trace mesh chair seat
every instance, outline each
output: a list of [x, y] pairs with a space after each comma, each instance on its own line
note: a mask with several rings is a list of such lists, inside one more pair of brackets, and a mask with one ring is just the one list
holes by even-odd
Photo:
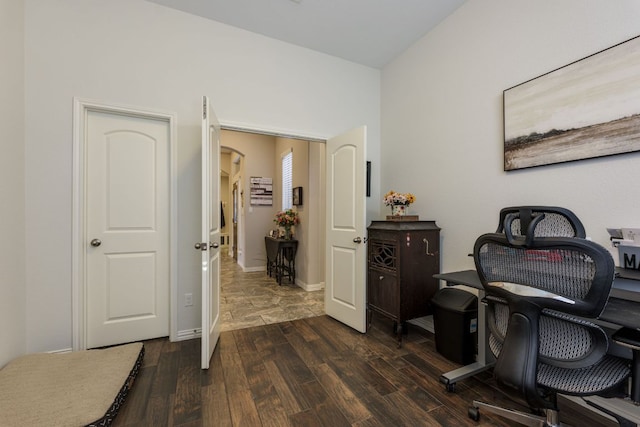
[[[567, 361], [575, 368], [583, 366], [587, 367], [604, 357], [608, 349], [606, 332], [599, 326], [586, 320], [574, 317], [552, 310], [544, 310], [540, 316], [539, 351], [539, 356], [545, 363], [557, 366], [565, 366]], [[509, 312], [508, 306], [504, 303], [490, 304], [489, 311], [489, 327], [491, 332], [489, 338], [489, 346], [494, 356], [498, 357], [507, 331]]]
[[538, 364], [537, 383], [543, 387], [567, 395], [596, 395], [604, 393], [618, 387], [629, 377], [631, 373], [626, 360], [612, 356], [605, 356], [600, 362], [589, 367], [578, 369], [571, 368], [571, 369], [556, 367], [542, 363]]

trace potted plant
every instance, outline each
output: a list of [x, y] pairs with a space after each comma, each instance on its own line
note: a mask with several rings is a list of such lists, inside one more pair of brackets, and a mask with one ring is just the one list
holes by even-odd
[[415, 196], [411, 193], [399, 193], [392, 190], [385, 194], [383, 200], [385, 205], [391, 207], [392, 215], [397, 216], [401, 216], [406, 215], [408, 206], [416, 200]]
[[299, 224], [298, 212], [292, 209], [288, 209], [284, 211], [279, 211], [274, 218], [274, 222], [280, 227], [284, 228], [284, 238], [288, 240], [292, 239], [292, 233], [291, 228], [295, 225]]

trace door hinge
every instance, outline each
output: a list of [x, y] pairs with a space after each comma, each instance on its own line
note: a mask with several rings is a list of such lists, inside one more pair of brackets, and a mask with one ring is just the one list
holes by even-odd
[[203, 97], [203, 106], [202, 104], [203, 119], [206, 119], [207, 117], [207, 104], [206, 97]]

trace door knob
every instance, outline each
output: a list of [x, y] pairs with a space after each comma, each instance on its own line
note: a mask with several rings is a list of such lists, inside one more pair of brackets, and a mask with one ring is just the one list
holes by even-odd
[[358, 244], [362, 242], [362, 239], [359, 237], [357, 237], [353, 239], [354, 244], [355, 243], [359, 243]]
[[210, 243], [210, 248], [218, 248], [219, 246], [219, 244], [217, 243]]
[[208, 246], [206, 242], [201, 243], [199, 242], [194, 245], [195, 249], [203, 251], [206, 251]]
[[90, 244], [94, 247], [99, 247], [101, 244], [102, 243], [100, 239], [95, 238], [91, 240]]

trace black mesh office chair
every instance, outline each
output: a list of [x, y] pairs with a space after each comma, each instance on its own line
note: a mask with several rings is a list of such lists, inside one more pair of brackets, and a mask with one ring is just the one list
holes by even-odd
[[469, 412], [470, 418], [479, 419], [480, 410], [493, 412], [526, 425], [559, 426], [559, 419], [556, 394], [583, 396], [617, 393], [630, 374], [628, 361], [607, 354], [609, 338], [604, 330], [588, 320], [598, 317], [606, 304], [614, 275], [614, 263], [608, 251], [596, 243], [578, 237], [544, 237], [544, 228], [556, 219], [552, 214], [537, 213], [525, 214], [519, 209], [514, 212], [506, 212], [498, 233], [486, 234], [478, 238], [474, 247], [474, 260], [489, 303], [506, 306], [506, 332], [502, 334], [495, 318], [489, 318], [488, 323], [491, 330], [490, 347], [497, 358], [494, 374], [499, 385], [522, 395], [534, 412], [544, 412], [545, 416], [514, 411], [475, 401]]
[[[499, 222], [496, 233], [505, 233], [505, 219], [510, 216], [508, 230], [512, 236], [525, 236], [533, 218], [539, 217], [534, 231], [536, 237], [572, 237], [585, 238], [586, 234], [584, 226], [577, 216], [569, 209], [553, 206], [514, 206], [501, 209], [499, 216]], [[499, 353], [506, 334], [509, 315], [508, 304], [497, 301], [486, 301], [489, 335], [489, 346], [493, 354], [497, 356]], [[544, 318], [543, 321], [546, 326], [548, 319]]]

